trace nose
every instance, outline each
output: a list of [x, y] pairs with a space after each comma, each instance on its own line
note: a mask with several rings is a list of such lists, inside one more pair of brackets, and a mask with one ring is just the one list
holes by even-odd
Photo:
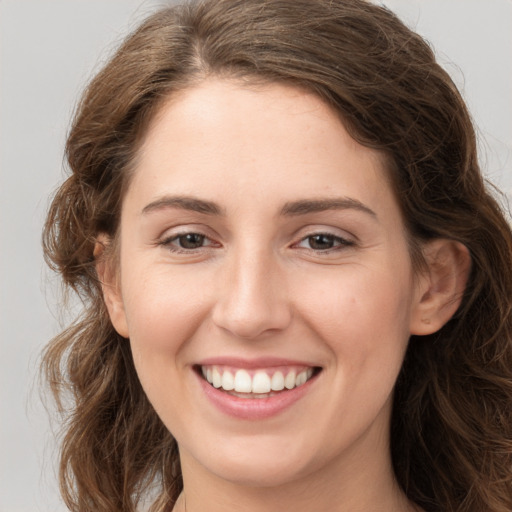
[[283, 273], [274, 257], [260, 250], [258, 253], [233, 255], [223, 269], [219, 276], [217, 301], [213, 309], [212, 319], [215, 324], [222, 329], [239, 338], [250, 339], [255, 339], [264, 335], [284, 330], [290, 323], [292, 316], [291, 308], [287, 296]]

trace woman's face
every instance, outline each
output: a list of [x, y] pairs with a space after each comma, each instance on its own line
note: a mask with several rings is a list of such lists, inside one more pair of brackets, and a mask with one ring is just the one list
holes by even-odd
[[129, 338], [140, 382], [159, 416], [178, 441], [183, 466], [234, 482], [265, 486], [293, 481], [335, 467], [339, 478], [388, 461], [388, 433], [393, 389], [414, 322], [419, 293], [416, 289], [402, 219], [379, 154], [354, 142], [336, 115], [315, 96], [281, 84], [252, 89], [229, 81], [209, 80], [172, 98], [161, 110], [151, 126], [139, 156], [137, 168], [123, 204], [121, 219], [119, 293], [107, 292], [112, 321], [120, 333]]

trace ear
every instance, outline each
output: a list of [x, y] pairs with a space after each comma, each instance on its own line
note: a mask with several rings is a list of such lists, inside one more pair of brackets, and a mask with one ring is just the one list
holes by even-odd
[[93, 254], [95, 260], [96, 272], [100, 281], [102, 289], [104, 301], [108, 311], [111, 322], [118, 333], [123, 337], [128, 338], [128, 329], [124, 306], [119, 281], [119, 273], [114, 267], [113, 257], [108, 249], [111, 242], [109, 238], [104, 234], [100, 234], [96, 240]]
[[461, 243], [447, 239], [437, 239], [427, 243], [424, 247], [424, 256], [427, 268], [418, 278], [418, 286], [412, 313], [410, 330], [413, 335], [425, 335], [434, 333], [443, 327], [452, 317], [460, 305], [467, 282], [471, 266], [471, 259], [468, 249]]

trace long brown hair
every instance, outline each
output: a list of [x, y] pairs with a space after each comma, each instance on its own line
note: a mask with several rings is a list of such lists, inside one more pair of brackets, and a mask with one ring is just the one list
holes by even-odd
[[84, 301], [84, 313], [46, 348], [43, 369], [66, 420], [60, 462], [61, 490], [71, 511], [134, 511], [140, 500], [152, 496], [152, 511], [171, 509], [182, 486], [176, 442], [153, 410], [139, 384], [128, 343], [115, 332], [108, 317], [96, 273], [93, 250], [99, 232], [115, 237], [119, 225], [120, 207], [146, 127], [165, 98], [210, 76], [225, 76], [242, 80], [287, 83], [312, 91], [339, 113], [354, 139], [387, 155], [390, 174], [410, 237], [412, 261], [421, 262], [421, 241], [442, 237], [459, 241], [469, 249], [472, 260], [471, 275], [463, 301], [455, 317], [438, 332], [426, 337], [412, 337], [395, 393], [391, 445], [395, 474], [408, 498], [429, 512], [510, 512], [512, 504], [512, 233], [498, 204], [486, 187], [478, 166], [474, 130], [464, 102], [446, 72], [437, 64], [430, 46], [385, 9], [362, 0], [209, 0], [163, 9], [146, 20], [127, 40], [88, 86], [77, 109], [65, 149], [71, 173], [52, 201], [44, 233], [44, 250], [49, 263]]

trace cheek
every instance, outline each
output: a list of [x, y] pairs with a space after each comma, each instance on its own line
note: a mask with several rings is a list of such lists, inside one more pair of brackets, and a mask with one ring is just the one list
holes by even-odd
[[410, 281], [389, 272], [371, 271], [367, 268], [363, 269], [351, 268], [326, 276], [321, 279], [312, 277], [303, 281], [300, 289], [296, 289], [293, 295], [304, 298], [298, 306], [301, 310], [301, 315], [309, 320], [309, 323], [322, 332], [326, 339], [335, 340], [344, 338], [353, 340], [359, 345], [371, 344], [376, 338], [392, 340], [402, 339], [409, 334], [409, 321], [412, 297], [412, 286]]
[[183, 385], [184, 357], [188, 341], [193, 338], [208, 312], [207, 297], [204, 291], [198, 290], [195, 284], [201, 282], [189, 280], [184, 272], [171, 274], [168, 269], [158, 272], [137, 272], [128, 274], [129, 268], [125, 274], [138, 277], [134, 279], [126, 279], [123, 283], [123, 296], [130, 341], [135, 367], [142, 385], [148, 397], [158, 412], [161, 405], [176, 399], [179, 394], [168, 395], [166, 390], [177, 390]]
[[[333, 379], [332, 397], [344, 396], [356, 411], [363, 402], [377, 410], [391, 393], [402, 364], [409, 337], [409, 320], [411, 304], [411, 288], [408, 278], [388, 272], [372, 272], [367, 268], [358, 270], [353, 268], [343, 274], [339, 272], [337, 278], [331, 277], [320, 284], [321, 293], [310, 293], [302, 303], [301, 317], [307, 320], [308, 326], [332, 353], [326, 371]], [[344, 414], [333, 403], [332, 410]]]
[[[295, 291], [296, 296], [303, 296], [299, 316], [306, 322], [309, 334], [331, 353], [326, 359], [323, 380], [327, 383], [320, 400], [322, 404], [322, 414], [312, 419], [316, 429], [329, 442], [324, 451], [318, 450], [317, 455], [320, 460], [336, 449], [342, 450], [353, 442], [374, 423], [380, 423], [382, 430], [387, 428], [394, 386], [402, 364], [409, 337], [408, 317], [410, 308], [410, 288], [406, 285], [409, 281], [396, 274], [364, 268], [347, 267], [320, 279], [304, 279], [302, 288]], [[333, 429], [333, 425], [343, 425], [344, 429]]]
[[191, 280], [186, 272], [170, 272], [167, 267], [158, 272], [142, 272], [132, 273], [138, 278], [127, 280], [123, 284], [123, 295], [130, 338], [136, 343], [147, 345], [157, 350], [168, 350], [170, 345], [174, 346], [188, 337], [197, 327], [198, 319], [203, 318], [206, 313], [208, 299], [207, 295], [200, 285], [202, 280], [200, 275]]
[[[201, 294], [194, 293], [194, 287], [186, 286], [191, 283], [177, 278], [171, 279], [164, 274], [157, 276], [143, 276], [139, 274], [139, 284], [133, 283], [127, 284], [124, 290], [126, 313], [130, 338], [130, 344], [136, 371], [144, 392], [159, 416], [170, 431], [180, 430], [180, 419], [188, 410], [182, 398], [187, 396], [187, 366], [185, 362], [186, 346], [197, 330], [199, 319], [204, 317], [204, 305]], [[176, 416], [175, 411], [183, 411], [180, 416]]]

